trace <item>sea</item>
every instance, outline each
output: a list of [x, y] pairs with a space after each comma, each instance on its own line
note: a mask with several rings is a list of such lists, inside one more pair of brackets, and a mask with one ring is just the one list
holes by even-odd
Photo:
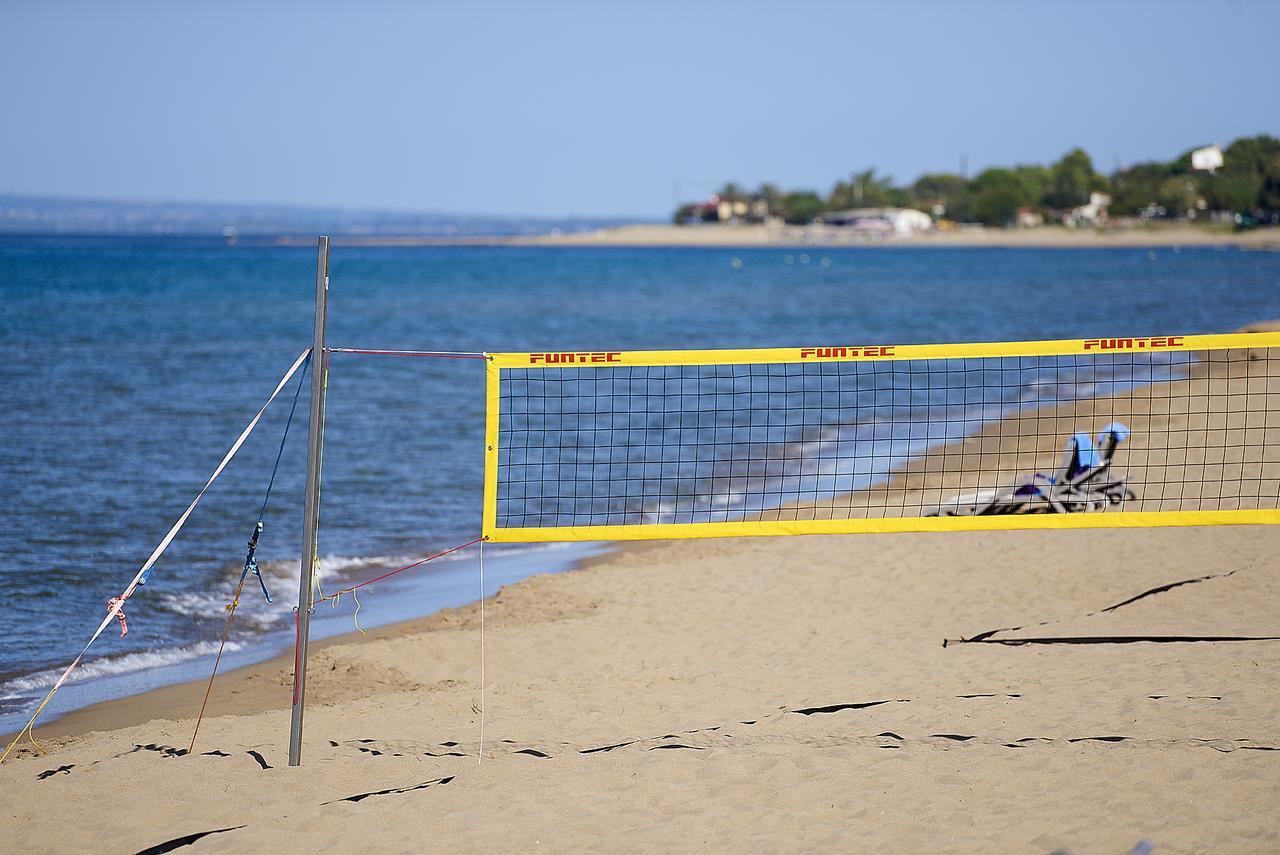
[[[105, 616], [107, 608], [193, 497], [290, 364], [311, 342], [316, 250], [200, 238], [1, 236], [0, 241], [0, 515], [0, 733], [16, 730]], [[860, 342], [894, 344], [1226, 332], [1280, 314], [1280, 254], [1222, 246], [1147, 249], [722, 248], [336, 247], [331, 258], [329, 345], [334, 347], [478, 352], [771, 347]], [[479, 360], [415, 359], [336, 353], [331, 356], [319, 542], [321, 586], [330, 591], [476, 538], [481, 524], [485, 363]], [[281, 453], [294, 387], [285, 390], [126, 608], [128, 635], [113, 624], [96, 643], [45, 714], [47, 719], [84, 705], [208, 675], [278, 452], [280, 461], [257, 554], [270, 603], [251, 576], [241, 597], [222, 667], [260, 662], [292, 645], [305, 468], [306, 390]], [[475, 547], [362, 589], [359, 619], [365, 629], [472, 602], [481, 594]], [[533, 573], [565, 571], [609, 544], [493, 545], [485, 550], [485, 595]], [[354, 630], [354, 602], [321, 606], [314, 627], [320, 637]], [[1032, 376], [1016, 400], [1035, 402]]]

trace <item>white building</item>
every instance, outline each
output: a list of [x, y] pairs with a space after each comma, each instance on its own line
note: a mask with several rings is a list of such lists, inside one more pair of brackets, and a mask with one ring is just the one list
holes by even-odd
[[1191, 151], [1191, 164], [1193, 170], [1213, 172], [1224, 165], [1224, 157], [1221, 149], [1217, 144]]
[[844, 211], [824, 213], [820, 218], [823, 223], [842, 226], [850, 226], [861, 231], [876, 232], [898, 236], [907, 236], [931, 230], [934, 224], [932, 218], [927, 214], [916, 209], [884, 207], [852, 209]]
[[1100, 223], [1105, 223], [1107, 219], [1107, 209], [1112, 200], [1109, 194], [1093, 191], [1088, 204], [1074, 208], [1063, 216], [1063, 224], [1069, 227], [1096, 225]]
[[1036, 228], [1044, 225], [1044, 216], [1033, 208], [1024, 206], [1017, 209], [1015, 220], [1015, 226], [1018, 228]]
[[748, 201], [723, 199], [713, 195], [712, 199], [716, 205], [718, 219], [723, 222], [741, 218], [747, 216], [749, 209]]

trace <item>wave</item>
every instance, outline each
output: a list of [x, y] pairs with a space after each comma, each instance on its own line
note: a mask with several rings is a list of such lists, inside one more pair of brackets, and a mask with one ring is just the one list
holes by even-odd
[[[218, 641], [201, 641], [187, 646], [129, 653], [114, 657], [106, 657], [81, 663], [69, 676], [67, 684], [81, 682], [96, 678], [117, 676], [153, 668], [177, 664], [215, 654], [218, 648]], [[64, 671], [63, 667], [43, 670], [10, 679], [0, 684], [0, 700], [28, 699], [34, 693], [51, 688]], [[243, 649], [243, 644], [228, 640], [225, 653]]]
[[[274, 602], [269, 604], [262, 599], [255, 579], [248, 578], [237, 609], [237, 616], [260, 624], [259, 629], [272, 629], [289, 621], [295, 599], [300, 562], [291, 558], [260, 562], [260, 569]], [[374, 556], [354, 556], [328, 555], [320, 557], [317, 564], [317, 577], [321, 586], [359, 581], [360, 570], [375, 574], [419, 561], [432, 552], [428, 551], [421, 554]], [[155, 592], [153, 602], [155, 607], [183, 616], [208, 618], [223, 616], [231, 593], [217, 590], [198, 591]], [[570, 548], [569, 543], [540, 543], [536, 544], [497, 544], [488, 547], [493, 558], [506, 558]], [[450, 564], [474, 559], [473, 550], [464, 550], [440, 557], [408, 572], [428, 571], [432, 565]], [[229, 567], [230, 584], [234, 584], [242, 567]]]
[[[218, 640], [202, 640], [188, 645], [111, 655], [83, 661], [68, 678], [67, 684], [125, 675], [214, 656], [218, 649]], [[293, 596], [278, 597], [269, 605], [258, 596], [247, 596], [252, 580], [248, 580], [238, 608], [237, 630], [227, 642], [224, 652], [230, 653], [252, 647], [254, 636], [291, 623]], [[229, 595], [221, 592], [157, 592], [147, 607], [158, 608], [190, 618], [223, 618]], [[65, 669], [65, 663], [54, 667], [16, 676], [0, 682], [0, 710], [7, 712], [28, 705], [54, 684]], [[333, 581], [352, 570], [376, 570], [401, 566], [424, 557], [420, 555], [386, 556], [329, 556], [319, 559], [318, 571], [322, 579]], [[496, 545], [491, 547], [499, 558], [566, 550], [576, 545], [565, 543], [541, 543], [524, 545]], [[269, 587], [297, 581], [298, 561], [282, 560], [262, 563]], [[468, 559], [467, 553], [453, 553], [431, 563], [454, 563]]]

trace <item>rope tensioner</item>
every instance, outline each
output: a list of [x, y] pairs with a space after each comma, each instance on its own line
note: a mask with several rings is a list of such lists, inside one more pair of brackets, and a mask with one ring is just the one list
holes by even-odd
[[256, 557], [256, 551], [259, 539], [264, 529], [264, 522], [260, 518], [256, 523], [253, 533], [249, 541], [244, 567], [241, 576], [241, 585], [249, 572], [253, 573], [259, 582], [264, 598], [269, 605], [273, 602], [263, 579]]

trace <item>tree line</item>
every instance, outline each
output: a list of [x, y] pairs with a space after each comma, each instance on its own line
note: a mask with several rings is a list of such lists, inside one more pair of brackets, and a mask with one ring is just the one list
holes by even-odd
[[[896, 185], [892, 178], [868, 169], [837, 182], [825, 197], [812, 190], [783, 191], [769, 182], [752, 191], [730, 182], [716, 194], [720, 201], [737, 204], [735, 216], [748, 221], [770, 217], [796, 224], [810, 223], [825, 213], [855, 208], [908, 207], [939, 214], [949, 220], [1003, 226], [1014, 222], [1021, 208], [1042, 215], [1047, 223], [1059, 221], [1074, 208], [1088, 203], [1092, 192], [1101, 191], [1110, 194], [1110, 215], [1151, 219], [1185, 219], [1222, 211], [1262, 222], [1280, 218], [1280, 139], [1265, 134], [1237, 139], [1223, 150], [1223, 166], [1212, 172], [1191, 169], [1191, 148], [1170, 162], [1142, 162], [1106, 175], [1097, 171], [1088, 153], [1075, 147], [1054, 164], [989, 168], [972, 178], [953, 173], [926, 173], [908, 185]], [[720, 219], [715, 205], [693, 203], [680, 206], [673, 217], [677, 223]]]

